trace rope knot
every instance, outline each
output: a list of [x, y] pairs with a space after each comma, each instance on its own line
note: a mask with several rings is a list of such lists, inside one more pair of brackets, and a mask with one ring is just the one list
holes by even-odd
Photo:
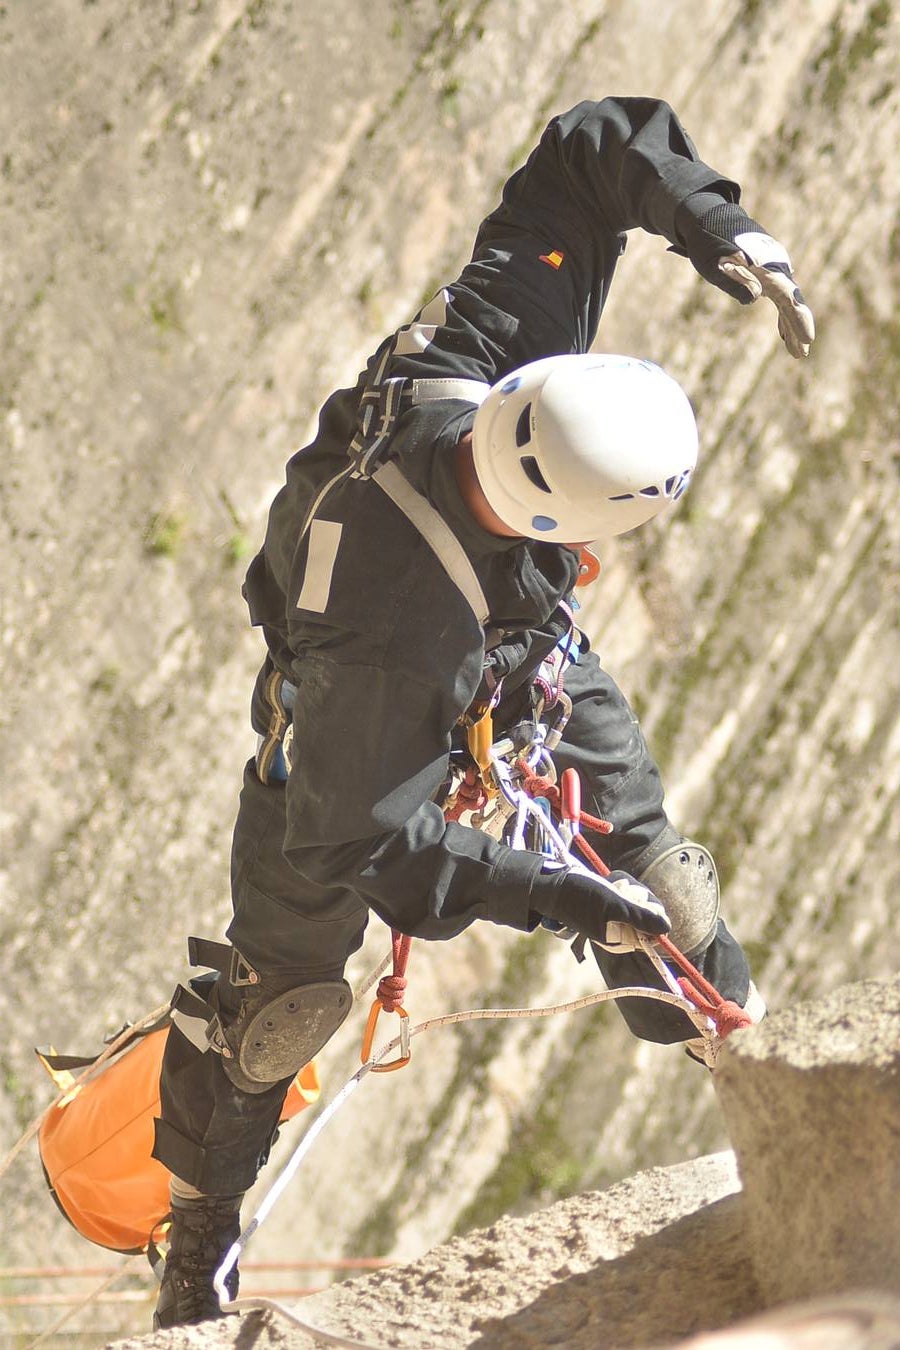
[[[713, 1021], [717, 1034], [723, 1041], [732, 1031], [752, 1025], [752, 1019], [745, 1009], [733, 1001], [724, 999], [700, 977], [698, 983], [705, 984], [710, 993], [700, 992], [690, 980], [684, 977], [678, 977], [677, 982], [683, 993], [694, 1006]], [[696, 978], [700, 972], [693, 971]], [[683, 957], [683, 964], [689, 964]]]
[[393, 974], [382, 977], [377, 988], [376, 997], [380, 1002], [383, 1010], [388, 1013], [394, 1012], [403, 1004], [403, 997], [407, 987], [407, 978], [401, 975]]
[[552, 805], [559, 806], [560, 798], [559, 789], [550, 777], [537, 775], [524, 760], [518, 760], [518, 766], [523, 775], [522, 782], [522, 788], [529, 797], [546, 797]]
[[752, 1025], [752, 1019], [745, 1009], [732, 1000], [724, 1000], [711, 1014], [716, 1027], [717, 1034], [724, 1040], [732, 1031]]

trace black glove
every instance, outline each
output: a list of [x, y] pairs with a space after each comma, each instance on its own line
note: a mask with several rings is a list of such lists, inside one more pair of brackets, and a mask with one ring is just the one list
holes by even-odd
[[794, 280], [790, 259], [786, 249], [772, 237], [737, 204], [721, 202], [694, 219], [682, 216], [686, 250], [693, 264], [704, 278], [744, 304], [751, 304], [762, 295], [772, 301], [778, 311], [778, 330], [790, 354], [797, 358], [807, 356], [816, 332], [813, 316]]
[[625, 872], [615, 871], [605, 878], [580, 867], [560, 868], [557, 886], [545, 897], [540, 897], [543, 915], [561, 927], [560, 936], [581, 934], [611, 952], [630, 952], [640, 947], [635, 931], [653, 936], [667, 933], [671, 929], [664, 908], [648, 889]]

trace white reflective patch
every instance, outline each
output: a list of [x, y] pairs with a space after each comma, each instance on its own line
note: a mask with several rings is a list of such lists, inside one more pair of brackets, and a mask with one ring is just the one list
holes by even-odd
[[324, 613], [328, 602], [333, 572], [343, 528], [340, 523], [315, 519], [310, 525], [308, 554], [304, 581], [297, 603], [297, 608], [319, 613]]
[[490, 390], [490, 386], [485, 382], [463, 378], [438, 377], [414, 379], [412, 383], [412, 401], [415, 406], [428, 401], [444, 398], [461, 399], [479, 406], [483, 402]]
[[412, 323], [401, 328], [398, 332], [397, 339], [393, 350], [395, 355], [405, 355], [425, 351], [433, 340], [437, 329], [445, 323], [449, 296], [448, 292], [442, 289], [427, 304]]
[[449, 302], [449, 292], [445, 289], [440, 289], [426, 305], [419, 316], [419, 322], [440, 326], [444, 324], [446, 320], [447, 307]]
[[399, 356], [420, 352], [424, 352], [433, 341], [437, 329], [437, 325], [424, 325], [416, 322], [401, 330], [394, 348], [394, 354]]

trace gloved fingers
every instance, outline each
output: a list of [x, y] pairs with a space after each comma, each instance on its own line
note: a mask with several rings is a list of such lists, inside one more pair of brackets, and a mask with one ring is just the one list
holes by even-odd
[[778, 324], [779, 332], [790, 354], [797, 359], [808, 356], [811, 345], [815, 337], [815, 322], [811, 311], [805, 303], [801, 291], [794, 283], [792, 278], [773, 277], [771, 298], [778, 309]]
[[608, 923], [607, 928], [613, 926], [632, 927], [642, 932], [655, 936], [669, 932], [671, 926], [664, 907], [648, 888], [625, 872], [614, 872], [606, 879], [608, 885], [626, 902], [627, 908], [623, 916], [624, 923], [620, 925], [614, 920]]
[[789, 257], [783, 246], [769, 236], [754, 232], [737, 236], [735, 241], [740, 250], [719, 260], [718, 267], [723, 276], [743, 287], [750, 303], [763, 295], [775, 304], [778, 314], [778, 330], [790, 354], [796, 358], [807, 356], [815, 335], [815, 324], [813, 316], [794, 280]]
[[594, 939], [594, 944], [613, 954], [624, 954], [642, 949], [638, 931], [632, 926], [615, 921], [607, 922], [605, 937], [601, 940]]
[[[622, 929], [635, 929], [650, 936], [657, 936], [670, 930], [670, 924], [663, 907], [646, 887], [624, 872], [614, 872], [606, 879], [575, 862], [565, 868], [553, 893], [542, 901], [542, 912], [554, 930], [571, 930], [603, 945], [611, 941], [615, 944], [612, 949], [618, 951]], [[629, 937], [626, 950], [632, 950], [635, 942]]]
[[742, 254], [735, 254], [730, 257], [719, 259], [718, 268], [725, 276], [741, 285], [749, 295], [749, 302], [756, 301], [762, 294], [762, 285], [753, 273], [746, 265]]

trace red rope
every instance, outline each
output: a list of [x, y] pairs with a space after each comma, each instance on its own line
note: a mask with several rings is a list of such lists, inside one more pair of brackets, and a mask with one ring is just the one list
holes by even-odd
[[[684, 977], [676, 977], [680, 988], [687, 999], [713, 1021], [718, 1035], [723, 1039], [732, 1031], [753, 1024], [750, 1015], [734, 1001], [725, 999], [668, 937], [662, 935], [655, 940], [671, 961], [681, 968]], [[550, 779], [533, 773], [525, 761], [519, 760], [519, 767], [523, 775], [523, 788], [529, 796], [544, 796], [559, 810], [562, 795]], [[573, 842], [602, 877], [608, 876], [611, 871], [581, 833], [573, 836]], [[612, 824], [580, 811], [579, 816], [580, 822], [604, 834], [612, 832]]]
[[477, 812], [483, 809], [488, 803], [488, 795], [484, 788], [477, 770], [470, 766], [466, 769], [464, 779], [460, 784], [452, 800], [452, 804], [444, 809], [444, 815], [446, 820], [458, 821], [465, 811]]
[[[752, 1020], [749, 1014], [734, 1001], [724, 999], [717, 991], [713, 990], [717, 1002], [705, 998], [693, 985], [689, 979], [677, 976], [677, 982], [686, 998], [713, 1021], [719, 1038], [724, 1039], [734, 1030], [752, 1025]], [[686, 958], [677, 953], [679, 959], [690, 965]], [[678, 951], [668, 943], [673, 952]]]
[[[550, 778], [535, 774], [524, 760], [519, 760], [518, 766], [523, 775], [522, 786], [527, 795], [534, 797], [545, 797], [559, 813], [561, 807], [561, 794], [559, 789]], [[580, 823], [595, 831], [605, 835], [612, 833], [613, 829], [611, 822], [595, 816], [583, 810], [578, 810], [578, 819]], [[603, 875], [609, 870], [604, 868]]]
[[412, 938], [392, 928], [392, 947], [393, 967], [391, 975], [384, 976], [379, 982], [376, 993], [376, 997], [385, 1012], [393, 1012], [402, 1006], [404, 993], [407, 987], [406, 971]]

